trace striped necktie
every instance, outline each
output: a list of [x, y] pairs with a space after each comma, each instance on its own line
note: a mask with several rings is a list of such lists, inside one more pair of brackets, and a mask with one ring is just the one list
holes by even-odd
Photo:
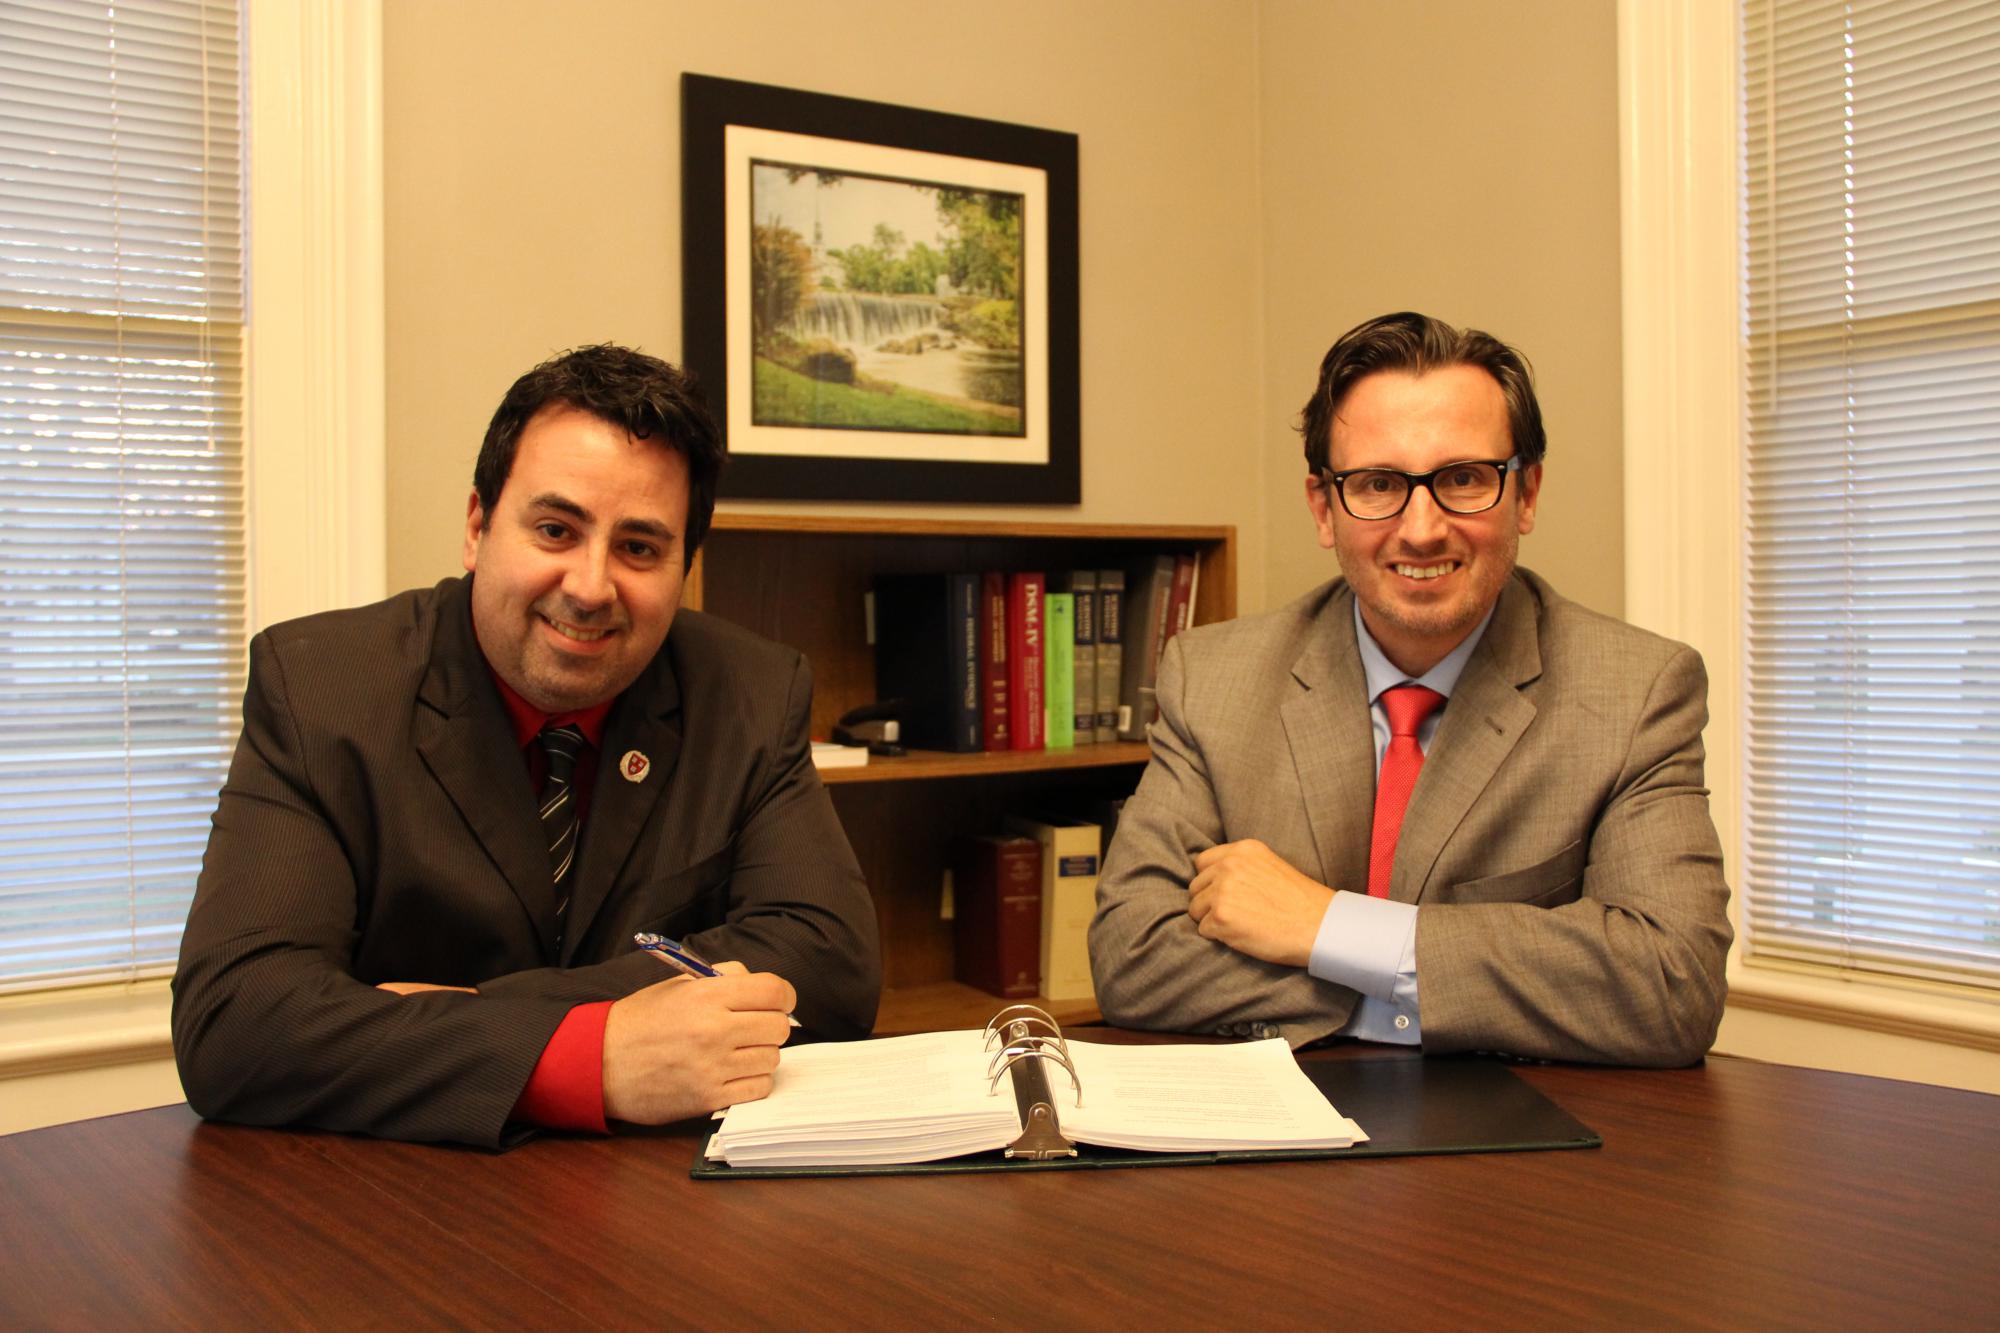
[[573, 780], [577, 757], [586, 740], [575, 726], [561, 725], [544, 729], [537, 737], [545, 755], [547, 773], [540, 797], [540, 817], [549, 849], [556, 900], [557, 944], [561, 942], [579, 830], [578, 812], [573, 792]]

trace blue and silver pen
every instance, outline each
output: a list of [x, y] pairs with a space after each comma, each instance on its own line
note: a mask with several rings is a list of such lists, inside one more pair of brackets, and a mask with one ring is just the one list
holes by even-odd
[[[651, 932], [640, 932], [634, 935], [635, 944], [642, 949], [656, 954], [685, 975], [701, 978], [713, 978], [723, 974], [680, 941]], [[788, 1023], [793, 1027], [801, 1026], [795, 1017], [787, 1015]]]

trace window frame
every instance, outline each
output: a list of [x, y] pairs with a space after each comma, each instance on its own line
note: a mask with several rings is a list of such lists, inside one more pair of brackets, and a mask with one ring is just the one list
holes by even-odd
[[[247, 299], [245, 348], [245, 526], [247, 589], [245, 659], [250, 635], [273, 622], [323, 609], [377, 600], [385, 594], [384, 374], [381, 0], [244, 0]], [[0, 1075], [14, 1098], [28, 1090], [17, 1079], [146, 1061], [170, 1060], [168, 980], [153, 978], [0, 996]]]
[[[2000, 1090], [2000, 1003], [1967, 988], [1746, 957], [1741, 899], [1744, 735], [1745, 407], [1741, 350], [1741, 206], [1738, 30], [1740, 6], [1699, 0], [1618, 0], [1627, 620], [1697, 647], [1709, 668], [1711, 717], [1706, 733], [1711, 804], [1732, 888], [1728, 1010], [1716, 1050]], [[1787, 1020], [1832, 1026], [1811, 1031]]]

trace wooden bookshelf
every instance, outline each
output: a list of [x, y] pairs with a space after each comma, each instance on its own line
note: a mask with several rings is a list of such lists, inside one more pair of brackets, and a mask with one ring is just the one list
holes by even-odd
[[879, 782], [980, 777], [1006, 773], [1037, 772], [1143, 764], [1150, 756], [1145, 742], [1116, 742], [1107, 744], [1092, 744], [1061, 750], [960, 753], [914, 750], [901, 757], [871, 756], [865, 765], [821, 770], [821, 777], [828, 786], [860, 782]]
[[[877, 699], [872, 648], [865, 637], [864, 598], [877, 574], [1031, 569], [1126, 568], [1129, 577], [1161, 552], [1193, 554], [1199, 564], [1194, 623], [1235, 616], [1235, 529], [1222, 526], [1031, 523], [720, 512], [687, 583], [683, 604], [719, 615], [804, 652], [814, 670], [813, 735], [825, 739], [842, 713]], [[1044, 809], [1079, 809], [1130, 794], [1149, 755], [1143, 741], [1080, 745], [1070, 750], [960, 754], [922, 751], [821, 772], [876, 902], [883, 949], [885, 989], [878, 1033], [979, 1027], [1007, 1001], [953, 981], [952, 923], [941, 916], [944, 870], [955, 834], [996, 830], [1006, 815]], [[1064, 1023], [1096, 1021], [1093, 1002], [1043, 1004]]]
[[884, 992], [875, 1030], [879, 1036], [981, 1028], [1002, 1008], [1014, 1004], [1032, 1004], [1047, 1011], [1064, 1029], [1101, 1022], [1101, 1014], [1093, 1001], [1052, 1001], [1040, 996], [1009, 1000], [950, 980], [935, 983], [888, 989]]

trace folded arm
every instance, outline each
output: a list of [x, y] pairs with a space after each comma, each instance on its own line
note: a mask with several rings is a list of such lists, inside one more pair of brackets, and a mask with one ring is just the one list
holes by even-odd
[[439, 990], [397, 995], [353, 975], [364, 898], [348, 853], [315, 797], [304, 742], [288, 702], [283, 666], [266, 635], [254, 640], [243, 730], [218, 806], [174, 981], [173, 1037], [181, 1076], [192, 1106], [204, 1115], [265, 1124], [300, 1123], [416, 1140], [453, 1139], [492, 1146], [502, 1141], [506, 1118], [542, 1049], [571, 1005], [565, 996], [527, 993], [498, 997]]
[[[1273, 1023], [1296, 1045], [1331, 1032], [1344, 1021], [1354, 1002], [1354, 991], [1311, 977], [1298, 962], [1271, 962], [1239, 951], [1213, 935], [1229, 933], [1209, 913], [1207, 933], [1191, 913], [1189, 887], [1203, 871], [1199, 859], [1225, 841], [1226, 831], [1201, 746], [1186, 723], [1183, 705], [1184, 669], [1180, 643], [1169, 641], [1159, 672], [1159, 713], [1151, 731], [1152, 758], [1134, 795], [1125, 803], [1099, 885], [1097, 910], [1089, 936], [1097, 1002], [1108, 1021], [1123, 1026], [1167, 1031], [1212, 1032], [1225, 1025]], [[1324, 885], [1277, 884], [1271, 896], [1291, 909]], [[1244, 853], [1242, 866], [1247, 878], [1272, 853]], [[1272, 939], [1290, 941], [1298, 932], [1272, 926]], [[1212, 854], [1211, 866], [1226, 863]]]
[[1698, 654], [1684, 648], [1666, 662], [1640, 711], [1613, 792], [1589, 832], [1580, 896], [1557, 907], [1511, 902], [1425, 904], [1417, 917], [1417, 968], [1423, 991], [1424, 1046], [1434, 1051], [1499, 1050], [1530, 1057], [1665, 1066], [1696, 1061], [1714, 1040], [1725, 997], [1724, 961], [1730, 939], [1720, 848], [1708, 810], [1701, 731], [1706, 719], [1706, 678]]

